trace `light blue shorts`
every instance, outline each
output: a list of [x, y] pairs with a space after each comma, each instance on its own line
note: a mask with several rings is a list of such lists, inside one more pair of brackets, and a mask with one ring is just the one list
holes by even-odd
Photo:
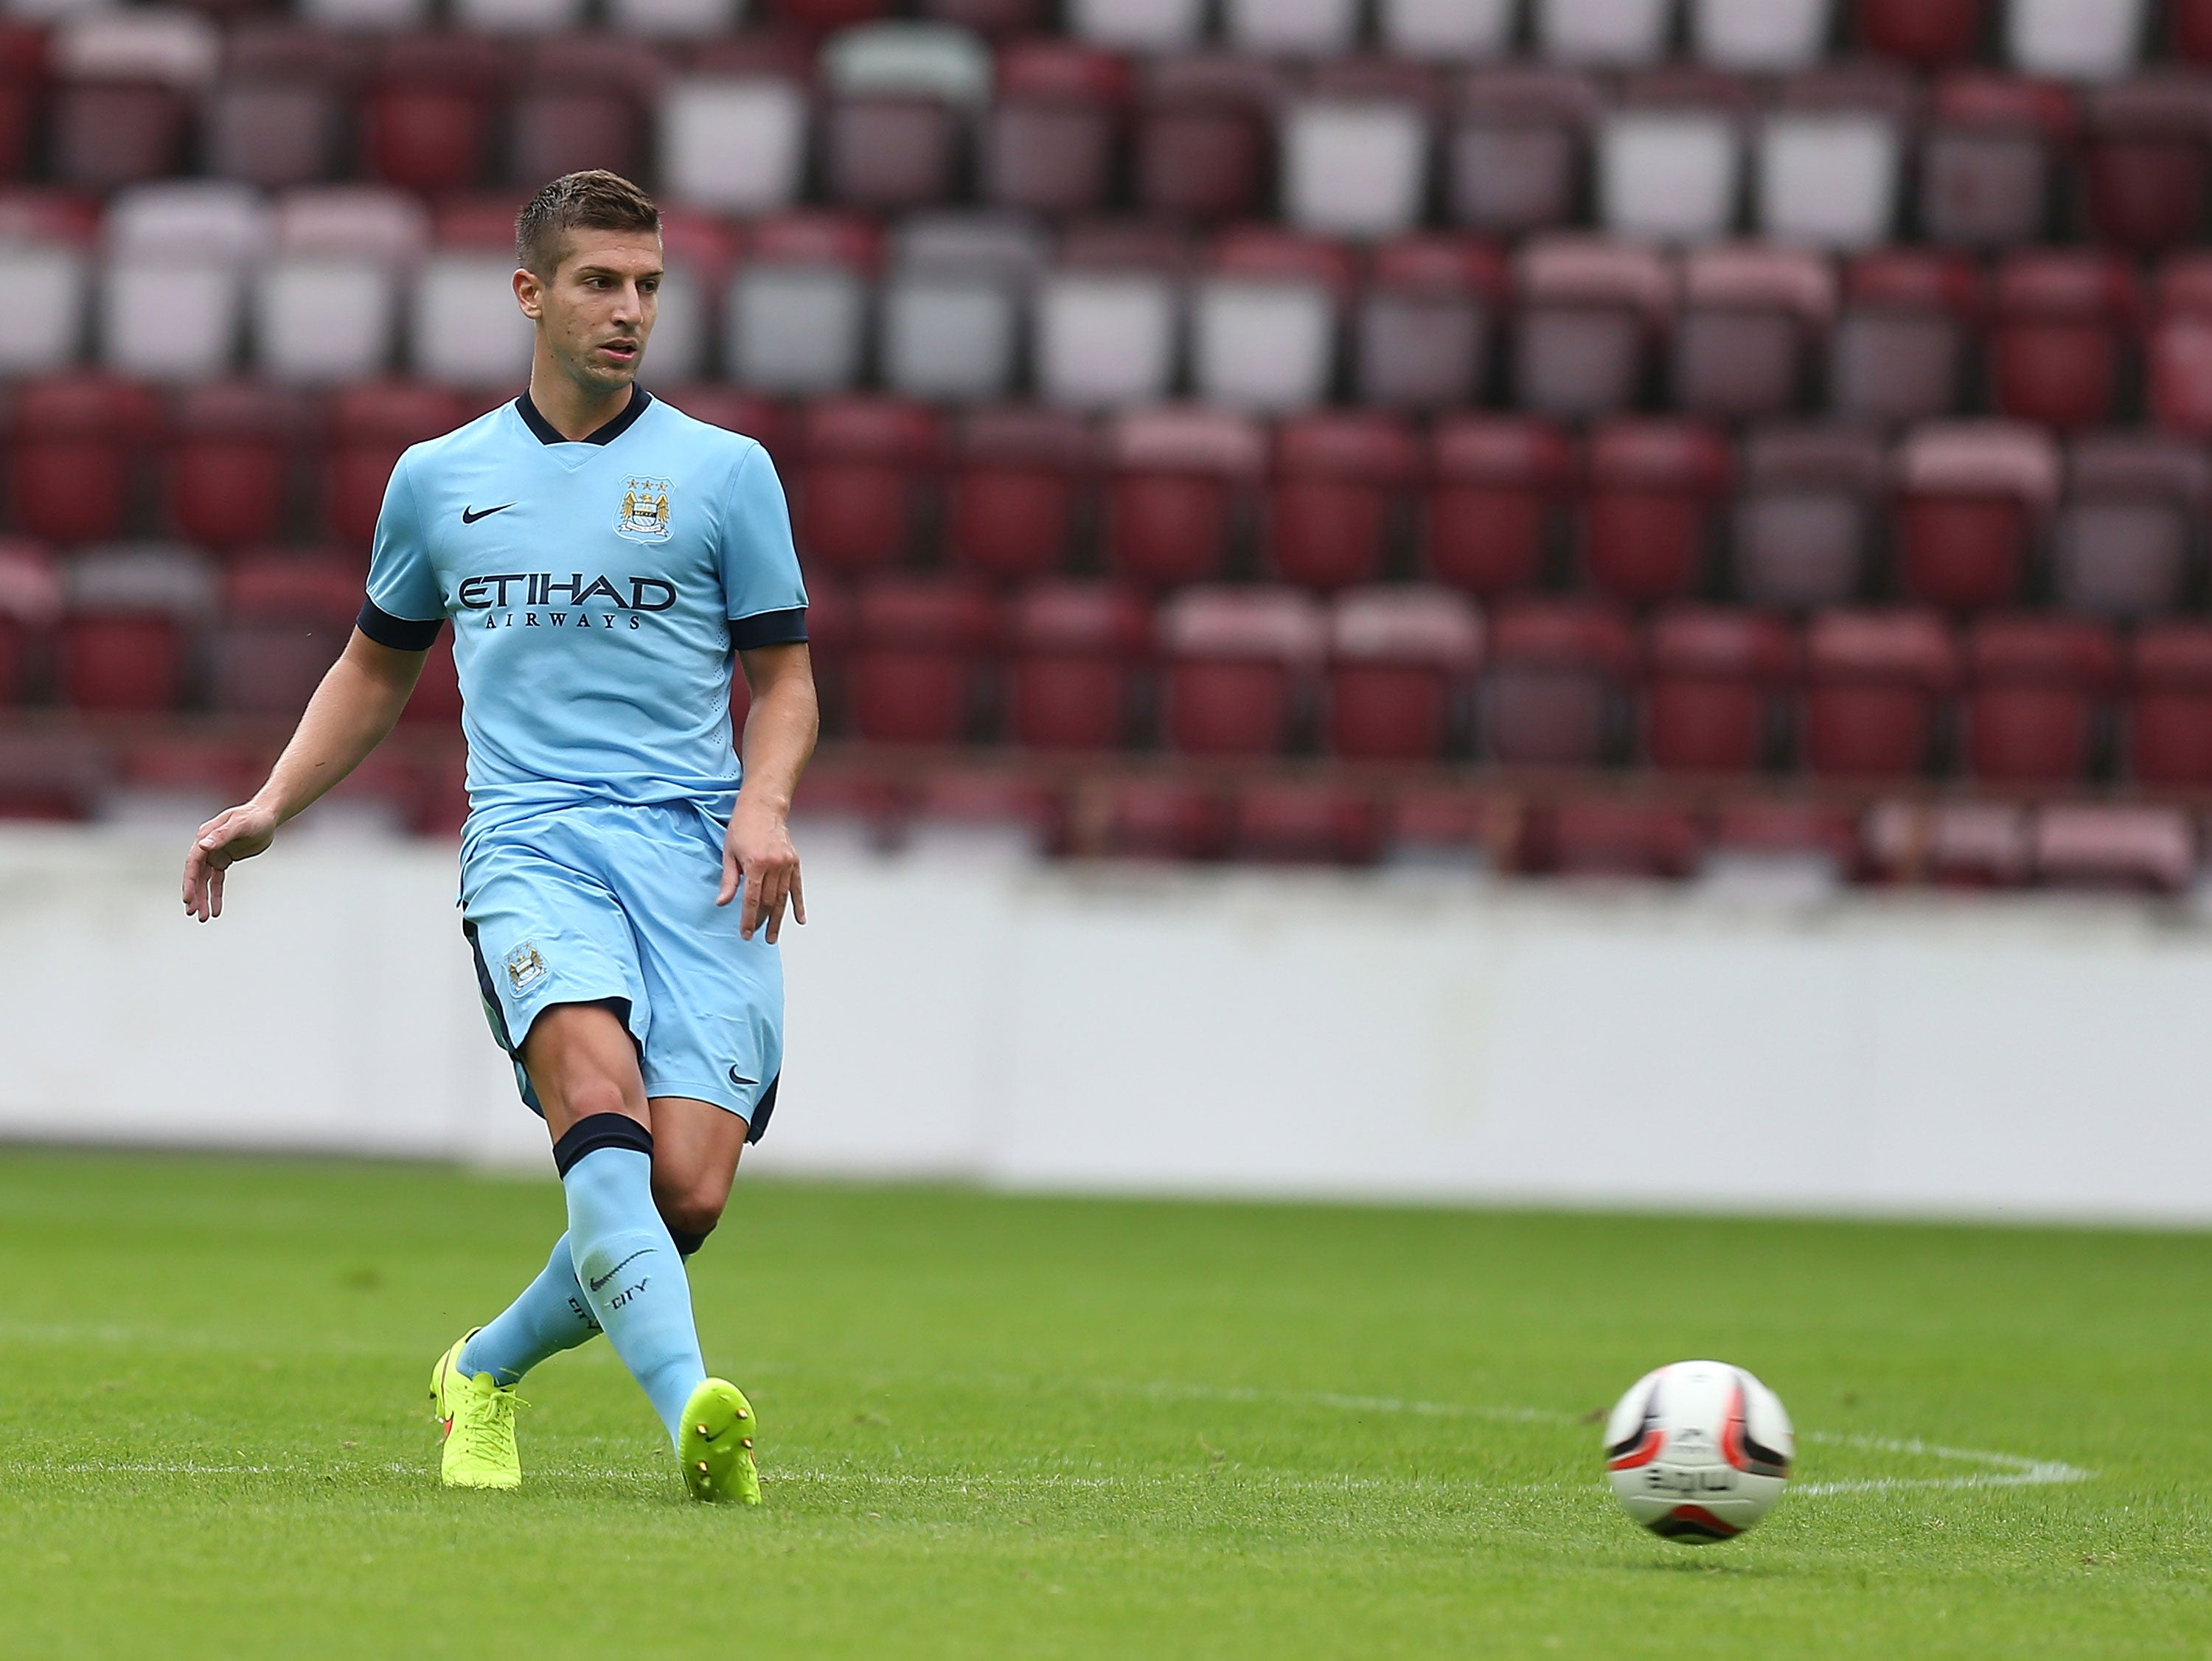
[[[465, 843], [460, 881], [463, 918], [494, 1036], [513, 1058], [540, 1013], [553, 1003], [608, 1003], [623, 1020], [638, 1047], [647, 1095], [701, 1099], [746, 1118], [750, 1140], [759, 1140], [773, 1108], [782, 1058], [783, 984], [780, 955], [759, 928], [750, 943], [739, 935], [742, 899], [715, 906], [722, 866], [723, 827], [702, 809], [684, 803], [644, 807], [595, 803], [547, 811], [477, 832]], [[518, 1058], [515, 1068], [526, 1104], [541, 1111]]]

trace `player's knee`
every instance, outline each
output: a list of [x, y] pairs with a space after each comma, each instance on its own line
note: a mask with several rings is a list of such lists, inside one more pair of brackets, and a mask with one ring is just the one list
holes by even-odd
[[569, 1081], [564, 1093], [565, 1105], [573, 1121], [599, 1114], [611, 1113], [635, 1118], [635, 1103], [629, 1099], [620, 1082], [611, 1078], [587, 1076]]
[[717, 1227], [727, 1199], [726, 1188], [711, 1182], [655, 1184], [656, 1205], [666, 1227], [679, 1243], [700, 1242]]

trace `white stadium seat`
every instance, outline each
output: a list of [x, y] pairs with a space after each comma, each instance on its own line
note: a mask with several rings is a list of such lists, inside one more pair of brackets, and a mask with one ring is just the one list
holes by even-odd
[[103, 362], [118, 373], [155, 379], [191, 380], [217, 377], [229, 371], [236, 351], [243, 312], [243, 280], [239, 266], [228, 261], [122, 255], [107, 262], [101, 274], [99, 328]]
[[799, 88], [782, 78], [758, 77], [705, 77], [677, 82], [663, 94], [659, 109], [659, 157], [663, 184], [670, 199], [706, 209], [748, 214], [769, 211], [788, 204], [798, 194], [805, 163], [806, 102]]
[[1193, 372], [1199, 396], [1206, 401], [1255, 413], [1274, 413], [1312, 407], [1326, 399], [1334, 372], [1337, 318], [1332, 296], [1318, 283], [1296, 279], [1222, 275], [1205, 278], [1198, 286], [1193, 312]]
[[1692, 110], [1624, 110], [1607, 116], [1600, 127], [1597, 142], [1599, 221], [1617, 235], [1668, 241], [1700, 241], [1721, 239], [1734, 227], [1742, 164], [1740, 136], [1735, 123], [1722, 114]]
[[1783, 73], [1812, 68], [1820, 60], [1827, 43], [1835, 0], [1692, 0], [1692, 32], [1696, 55], [1706, 64], [1728, 70], [1749, 73]]
[[1326, 234], [1372, 238], [1403, 233], [1419, 222], [1428, 191], [1429, 133], [1424, 113], [1413, 105], [1394, 100], [1313, 99], [1292, 105], [1283, 123], [1283, 193], [1285, 215], [1301, 228]]
[[729, 377], [741, 385], [776, 393], [810, 394], [842, 391], [854, 385], [861, 369], [866, 337], [868, 294], [860, 276], [849, 269], [827, 264], [761, 263], [742, 268], [732, 280], [726, 315], [726, 359]]
[[2014, 65], [2024, 73], [2085, 81], [2110, 80], [2128, 74], [2138, 62], [2148, 21], [2147, 0], [2009, 0], [2006, 21], [2007, 51]]
[[430, 239], [430, 219], [422, 200], [411, 192], [371, 185], [337, 185], [299, 188], [278, 197], [273, 214], [275, 242], [283, 254], [340, 255], [378, 261], [395, 266], [410, 264], [427, 251]]
[[102, 227], [110, 252], [121, 257], [191, 258], [243, 264], [261, 255], [269, 245], [271, 229], [269, 210], [260, 193], [249, 185], [230, 180], [196, 179], [150, 183], [119, 190], [110, 201]]
[[389, 368], [398, 328], [398, 280], [391, 266], [380, 261], [339, 255], [282, 255], [256, 274], [252, 297], [253, 339], [257, 362], [264, 374], [296, 384], [316, 384], [375, 377]]
[[652, 379], [672, 383], [698, 379], [708, 371], [708, 303], [696, 273], [672, 258], [665, 268], [659, 295], [656, 320], [647, 350], [648, 373]]
[[1870, 111], [1779, 112], [1766, 118], [1760, 140], [1757, 182], [1758, 221], [1762, 233], [1773, 239], [1837, 250], [1863, 248], [1887, 240], [1894, 224], [1902, 145], [1895, 123]]
[[10, 241], [0, 244], [0, 288], [9, 299], [0, 312], [0, 375], [34, 374], [64, 368], [76, 361], [83, 342], [87, 308], [88, 266], [84, 253], [76, 247], [57, 243]]
[[512, 286], [514, 258], [466, 251], [434, 253], [422, 263], [414, 282], [410, 321], [409, 359], [416, 373], [427, 379], [465, 385], [503, 385], [520, 381], [529, 371], [532, 330], [516, 307]]
[[301, 15], [313, 26], [336, 30], [398, 30], [421, 27], [428, 24], [433, 9], [431, 0], [300, 0]]
[[100, 10], [68, 19], [55, 33], [49, 52], [52, 71], [59, 79], [105, 81], [155, 81], [185, 88], [202, 87], [213, 80], [221, 62], [223, 39], [217, 27], [204, 15], [190, 9], [147, 7]]
[[1024, 221], [993, 215], [944, 214], [915, 216], [901, 227], [896, 239], [894, 274], [884, 285], [882, 305], [884, 378], [893, 390], [918, 397], [971, 399], [1005, 396], [1012, 388], [1018, 367], [1021, 329], [1027, 304], [1044, 263], [1042, 238]]
[[1231, 44], [1240, 50], [1262, 54], [1337, 55], [1351, 50], [1356, 38], [1359, 9], [1357, 0], [1226, 0], [1226, 33]]
[[609, 23], [619, 33], [658, 39], [691, 39], [709, 38], [734, 31], [747, 10], [744, 0], [610, 0], [607, 11]]
[[1066, 14], [1071, 32], [1095, 45], [1124, 50], [1167, 52], [1188, 49], [1198, 41], [1206, 9], [1204, 0], [1068, 0]]
[[581, 23], [585, 10], [584, 0], [452, 0], [454, 20], [464, 27], [483, 33], [550, 33], [576, 28]]
[[1541, 52], [1555, 62], [1590, 67], [1631, 67], [1657, 62], [1665, 53], [1674, 12], [1673, 0], [1535, 0], [1536, 32]]
[[850, 97], [931, 97], [957, 106], [980, 107], [990, 99], [994, 64], [988, 45], [972, 32], [946, 24], [886, 21], [849, 27], [831, 38], [821, 55], [821, 71], [824, 82], [837, 94]]
[[1516, 7], [1512, 0], [1382, 0], [1379, 27], [1383, 42], [1391, 52], [1408, 58], [1468, 60], [1488, 59], [1505, 53], [1510, 46]]
[[1173, 286], [1163, 277], [1139, 272], [1064, 270], [1050, 275], [1041, 286], [1036, 335], [1037, 380], [1041, 394], [1050, 403], [1079, 409], [1111, 408], [1156, 401], [1166, 395], [1175, 373], [1178, 340], [1178, 306]]

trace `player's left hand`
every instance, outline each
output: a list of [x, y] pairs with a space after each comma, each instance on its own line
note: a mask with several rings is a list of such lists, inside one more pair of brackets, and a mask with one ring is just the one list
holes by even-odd
[[750, 941], [764, 922], [767, 943], [777, 943], [787, 900], [795, 922], [806, 922], [799, 858], [783, 813], [769, 804], [747, 801], [741, 791], [726, 835], [721, 883], [716, 903], [725, 906], [743, 890], [740, 935]]

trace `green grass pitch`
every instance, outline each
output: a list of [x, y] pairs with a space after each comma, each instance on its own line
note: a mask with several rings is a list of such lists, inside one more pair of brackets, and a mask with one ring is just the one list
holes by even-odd
[[[513, 1495], [441, 1492], [424, 1391], [432, 1359], [533, 1273], [561, 1220], [555, 1186], [385, 1166], [0, 1152], [0, 1655], [39, 1658], [428, 1658], [1542, 1656], [2113, 1658], [2212, 1653], [2212, 1240], [2197, 1235], [1057, 1200], [747, 1182], [694, 1276], [708, 1358], [745, 1385], [761, 1412], [768, 1506], [757, 1513], [688, 1505], [644, 1403], [604, 1344], [552, 1361], [524, 1385], [525, 1489]], [[1710, 1354], [1753, 1367], [1783, 1394], [1802, 1439], [1796, 1488], [1753, 1535], [1720, 1548], [1671, 1546], [1634, 1530], [1602, 1488], [1590, 1415], [1654, 1363]]]

